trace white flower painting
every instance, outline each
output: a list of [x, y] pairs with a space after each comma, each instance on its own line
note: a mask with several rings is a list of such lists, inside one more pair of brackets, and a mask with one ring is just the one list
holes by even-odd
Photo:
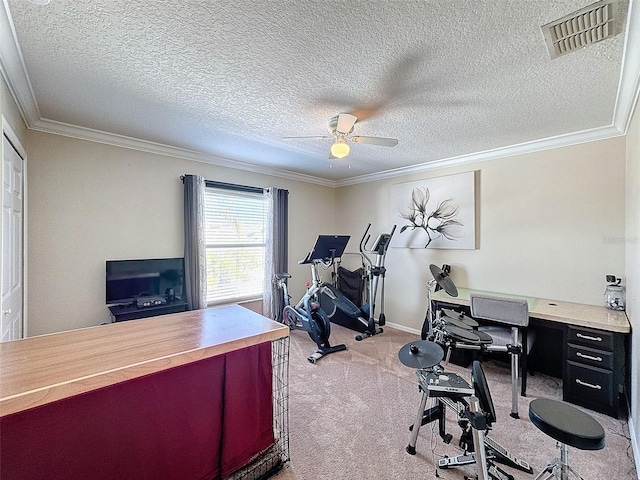
[[391, 185], [390, 192], [391, 223], [398, 225], [398, 232], [392, 239], [391, 247], [462, 249], [476, 249], [475, 220], [475, 171], [460, 174], [433, 178], [420, 181]]

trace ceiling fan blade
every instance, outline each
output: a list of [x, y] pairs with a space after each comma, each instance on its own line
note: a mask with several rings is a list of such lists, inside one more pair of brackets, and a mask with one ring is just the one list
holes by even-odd
[[333, 137], [331, 136], [324, 135], [320, 136], [296, 136], [286, 137], [282, 137], [280, 138], [284, 140], [297, 139], [333, 139]]
[[398, 144], [398, 140], [391, 138], [376, 137], [366, 136], [354, 136], [349, 138], [349, 139], [355, 143], [369, 144], [382, 146], [393, 147]]
[[338, 115], [338, 118], [336, 127], [336, 131], [339, 133], [346, 134], [350, 133], [357, 120], [356, 116], [346, 113], [342, 113]]

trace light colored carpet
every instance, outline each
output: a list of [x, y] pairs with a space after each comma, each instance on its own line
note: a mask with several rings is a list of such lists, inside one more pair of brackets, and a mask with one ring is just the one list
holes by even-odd
[[[350, 349], [323, 357], [316, 365], [307, 362], [306, 357], [315, 351], [315, 344], [304, 331], [291, 331], [289, 394], [290, 464], [273, 478], [280, 480], [433, 478], [463, 479], [464, 475], [475, 475], [475, 466], [437, 470], [438, 459], [445, 455], [454, 456], [462, 453], [458, 446], [461, 430], [448, 408], [447, 430], [454, 438], [450, 445], [443, 443], [438, 435], [436, 422], [422, 427], [416, 445], [417, 454], [413, 456], [405, 452], [410, 434], [408, 427], [415, 419], [421, 395], [414, 370], [402, 365], [398, 359], [398, 350], [408, 342], [419, 340], [417, 336], [387, 327], [383, 334], [358, 342], [354, 340], [355, 332], [332, 324], [331, 344], [346, 343]], [[534, 479], [538, 472], [558, 455], [555, 441], [538, 430], [528, 419], [528, 403], [538, 397], [562, 399], [562, 381], [539, 374], [528, 377], [527, 397], [519, 397], [520, 419], [511, 418], [511, 379], [508, 365], [489, 361], [483, 364], [498, 418], [489, 435], [514, 455], [528, 462], [535, 469], [532, 475], [507, 466], [498, 465], [519, 480]], [[637, 479], [626, 419], [616, 419], [586, 410], [601, 423], [606, 433], [606, 447], [601, 451], [587, 451], [570, 448], [569, 459], [571, 464], [585, 480]], [[457, 372], [470, 382], [470, 370], [451, 364], [445, 370]]]

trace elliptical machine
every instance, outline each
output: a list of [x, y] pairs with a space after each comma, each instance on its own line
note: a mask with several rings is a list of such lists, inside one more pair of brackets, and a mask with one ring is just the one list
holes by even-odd
[[[395, 224], [390, 233], [379, 234], [370, 251], [367, 245], [370, 239], [369, 231], [371, 227], [369, 223], [359, 244], [359, 250], [363, 263], [367, 294], [366, 301], [362, 306], [357, 306], [337, 287], [326, 283], [321, 286], [320, 297], [321, 306], [332, 322], [360, 332], [355, 338], [357, 342], [383, 332], [382, 326], [386, 323], [384, 311], [384, 282], [386, 270], [384, 264], [387, 250], [396, 228]], [[378, 286], [380, 286], [381, 302], [381, 311], [377, 321], [375, 317], [375, 311]], [[375, 255], [375, 261], [370, 257]], [[356, 273], [347, 271], [350, 275]], [[342, 270], [338, 267], [338, 273]]]
[[317, 239], [313, 248], [304, 259], [299, 261], [298, 264], [309, 264], [311, 268], [312, 279], [311, 283], [307, 283], [307, 291], [295, 306], [290, 305], [290, 297], [287, 287], [287, 279], [292, 277], [287, 273], [276, 273], [275, 278], [276, 287], [280, 293], [283, 304], [282, 316], [277, 319], [292, 329], [299, 329], [308, 332], [309, 336], [318, 345], [318, 350], [306, 359], [311, 363], [315, 363], [322, 357], [331, 353], [347, 350], [347, 346], [343, 344], [331, 346], [329, 341], [330, 333], [330, 321], [325, 311], [321, 308], [317, 297], [322, 285], [317, 269], [318, 265], [322, 265], [328, 268], [332, 266], [335, 258], [341, 256], [349, 239], [349, 236], [338, 236], [320, 235]]
[[[356, 336], [356, 340], [361, 340], [363, 338], [383, 332], [383, 328], [376, 328], [375, 311], [375, 304], [378, 288], [378, 282], [380, 278], [380, 314], [377, 322], [379, 326], [384, 326], [386, 322], [384, 311], [384, 287], [386, 268], [384, 265], [387, 251], [396, 228], [394, 224], [389, 234], [380, 234], [375, 241], [371, 250], [367, 250], [367, 244], [370, 238], [367, 234], [372, 224], [368, 224], [367, 228], [359, 246], [360, 251], [367, 264], [367, 273], [369, 289], [368, 298], [368, 303], [363, 308], [366, 312], [368, 304], [368, 327], [363, 336]], [[375, 254], [375, 262], [373, 262], [369, 256]]]

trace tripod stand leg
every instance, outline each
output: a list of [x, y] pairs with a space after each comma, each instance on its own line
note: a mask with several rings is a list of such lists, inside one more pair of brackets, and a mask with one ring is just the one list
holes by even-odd
[[[519, 353], [511, 353], [511, 365], [512, 399], [512, 410], [510, 416], [517, 419], [519, 418], [518, 405], [518, 395], [519, 357]], [[518, 330], [516, 327], [512, 327], [512, 345], [519, 346], [518, 335]]]
[[417, 415], [416, 421], [414, 422], [409, 443], [406, 449], [407, 453], [414, 455], [416, 454], [415, 446], [417, 441], [417, 437], [421, 426], [426, 404], [428, 397], [428, 393], [423, 391], [421, 400]]
[[[484, 430], [479, 430], [474, 427], [472, 429], [474, 444], [476, 449], [475, 454], [477, 472], [478, 480], [489, 480], [487, 465], [487, 457], [484, 445]], [[471, 413], [481, 413], [478, 397], [470, 397], [469, 401], [469, 405]]]
[[554, 477], [554, 465], [549, 465], [542, 471], [538, 474], [534, 480], [548, 480]]

